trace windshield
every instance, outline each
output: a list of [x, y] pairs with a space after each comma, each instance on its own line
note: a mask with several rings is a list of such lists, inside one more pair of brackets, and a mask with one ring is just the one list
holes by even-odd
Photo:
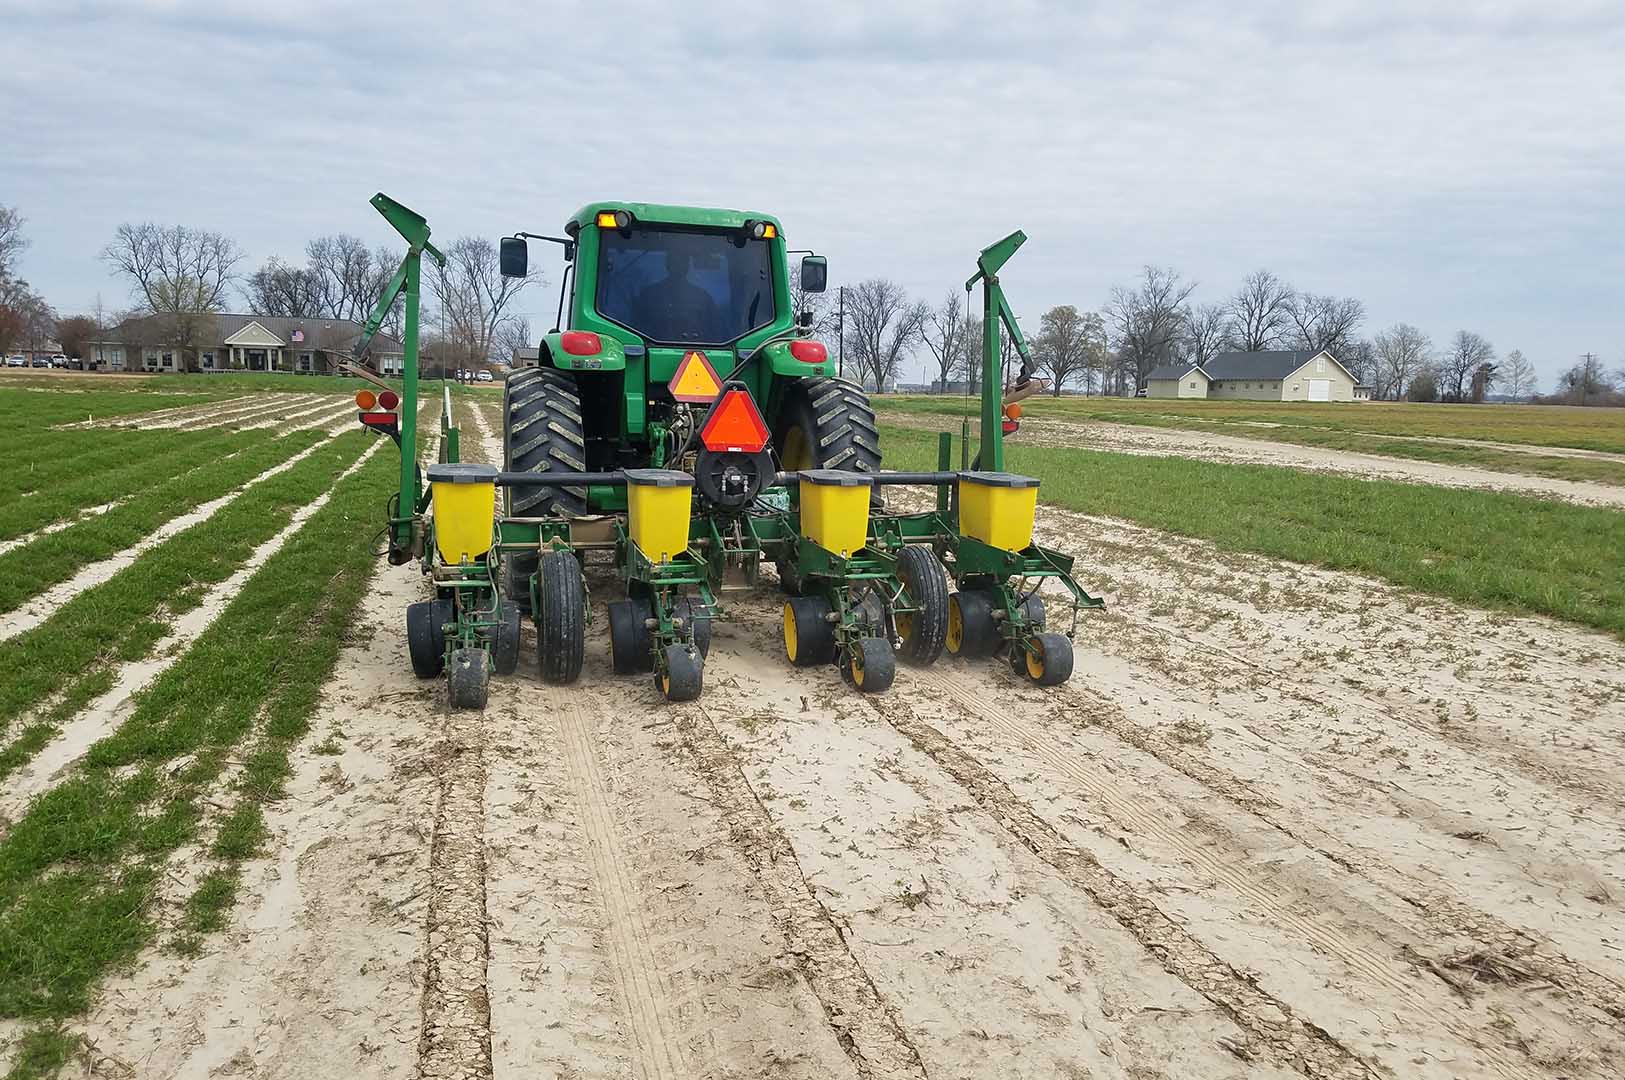
[[771, 323], [775, 316], [769, 242], [757, 240], [740, 241], [739, 233], [634, 224], [629, 236], [615, 230], [601, 230], [597, 291], [598, 313], [656, 343], [708, 345], [729, 345], [750, 332]]

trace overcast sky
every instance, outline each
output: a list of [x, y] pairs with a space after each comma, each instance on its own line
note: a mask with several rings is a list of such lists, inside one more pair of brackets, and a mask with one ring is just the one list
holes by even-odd
[[[964, 282], [980, 248], [1019, 226], [1031, 239], [1003, 276], [1014, 306], [1028, 324], [1058, 302], [1095, 309], [1150, 261], [1200, 281], [1196, 299], [1215, 302], [1261, 265], [1307, 290], [1355, 295], [1368, 305], [1367, 334], [1407, 320], [1443, 344], [1458, 327], [1483, 332], [1501, 353], [1519, 347], [1537, 363], [1544, 384], [1586, 350], [1625, 365], [1625, 3], [1613, 2], [1186, 2], [1140, 4], [912, 2], [730, 3], [414, 3], [328, 5], [290, 0], [122, 3], [0, 0], [0, 204], [19, 206], [33, 242], [21, 270], [63, 315], [128, 299], [97, 256], [120, 222], [148, 220], [220, 229], [241, 243], [249, 269], [273, 254], [298, 260], [308, 237], [338, 231], [395, 242], [366, 199], [381, 189], [427, 216], [437, 238], [555, 230], [577, 205], [600, 198], [724, 205], [779, 214], [791, 241], [829, 254], [833, 283], [887, 275], [933, 301]], [[552, 300], [530, 293], [533, 327], [551, 324]], [[555, 250], [534, 246], [532, 262], [558, 281]]]

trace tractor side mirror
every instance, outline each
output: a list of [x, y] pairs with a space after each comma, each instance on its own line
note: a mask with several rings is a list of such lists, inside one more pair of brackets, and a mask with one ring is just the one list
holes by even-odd
[[528, 249], [526, 240], [519, 237], [503, 237], [500, 243], [500, 271], [502, 276], [508, 278], [524, 278], [528, 272]]
[[827, 283], [827, 260], [824, 256], [808, 255], [801, 260], [801, 287], [804, 292], [819, 293], [825, 291]]

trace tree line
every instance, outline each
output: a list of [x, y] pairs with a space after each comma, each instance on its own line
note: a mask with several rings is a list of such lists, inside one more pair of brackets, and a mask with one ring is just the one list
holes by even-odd
[[[1463, 328], [1438, 347], [1424, 331], [1403, 321], [1364, 337], [1365, 307], [1357, 298], [1301, 290], [1266, 269], [1256, 270], [1217, 303], [1196, 302], [1197, 284], [1171, 268], [1146, 265], [1134, 282], [1114, 287], [1098, 311], [1060, 304], [1042, 313], [1036, 326], [1022, 324], [1037, 366], [1053, 393], [1132, 395], [1160, 365], [1206, 363], [1222, 352], [1291, 348], [1331, 352], [1377, 399], [1482, 402], [1496, 391], [1515, 400], [1528, 399], [1538, 389], [1534, 366], [1519, 349], [1500, 355], [1484, 336]], [[214, 316], [238, 302], [260, 315], [365, 320], [399, 264], [397, 250], [341, 233], [308, 241], [302, 262], [273, 257], [246, 273], [241, 248], [226, 234], [183, 225], [121, 224], [101, 257], [131, 287], [132, 309], [112, 316], [162, 315], [186, 366], [194, 368]], [[971, 296], [955, 289], [934, 304], [914, 297], [892, 279], [875, 277], [821, 295], [792, 290], [793, 310], [811, 314], [815, 331], [834, 342], [853, 372], [872, 387], [890, 388], [913, 359], [925, 356], [934, 390], [977, 390], [983, 330]], [[532, 344], [529, 323], [512, 311], [516, 296], [541, 278], [507, 279], [500, 275], [497, 247], [489, 238], [464, 235], [445, 247], [446, 267], [425, 263], [424, 351], [445, 366], [475, 366]], [[39, 350], [54, 335], [70, 356], [111, 322], [98, 301], [92, 313], [61, 319], [15, 270], [27, 243], [19, 211], [0, 206], [0, 353], [21, 346]], [[1554, 394], [1537, 400], [1586, 404], [1625, 404], [1625, 365], [1610, 371], [1590, 353], [1559, 376]], [[1008, 383], [1018, 362], [1010, 335], [1003, 335], [1002, 376]], [[400, 337], [402, 313], [398, 303], [385, 320], [384, 332]]]
[[[1439, 347], [1416, 326], [1400, 322], [1368, 337], [1361, 333], [1367, 314], [1360, 299], [1300, 290], [1265, 268], [1249, 274], [1230, 295], [1213, 304], [1195, 301], [1196, 284], [1173, 269], [1147, 265], [1134, 283], [1114, 287], [1099, 312], [1062, 304], [1043, 312], [1036, 327], [1022, 325], [1037, 366], [1053, 393], [1128, 395], [1145, 386], [1150, 372], [1167, 365], [1206, 364], [1222, 352], [1285, 349], [1331, 352], [1377, 399], [1482, 402], [1496, 390], [1513, 399], [1528, 399], [1538, 387], [1533, 363], [1517, 348], [1501, 356], [1484, 336], [1464, 328]], [[910, 298], [904, 288], [890, 279], [873, 278], [825, 295], [797, 300], [813, 310], [816, 328], [838, 339], [855, 372], [870, 386], [893, 386], [909, 361], [924, 352], [934, 390], [973, 389], [980, 370], [981, 326], [961, 292], [951, 292], [938, 304]], [[1594, 400], [1617, 383], [1625, 389], [1625, 366], [1611, 376], [1595, 361], [1560, 376], [1558, 397]], [[1008, 382], [1015, 357], [1006, 334], [1001, 367]]]

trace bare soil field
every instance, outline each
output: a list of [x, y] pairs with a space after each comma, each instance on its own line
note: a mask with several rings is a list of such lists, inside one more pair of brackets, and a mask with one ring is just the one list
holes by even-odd
[[[1260, 464], [1452, 487], [1507, 491], [1558, 498], [1582, 504], [1625, 508], [1625, 486], [1490, 470], [1468, 466], [1293, 444], [1218, 433], [1083, 420], [1062, 420], [1028, 417], [1022, 420], [1020, 441], [1039, 446], [1072, 447], [1160, 457], [1180, 457], [1225, 463]], [[1475, 443], [1469, 440], [1447, 439], [1452, 445], [1489, 446], [1512, 453], [1552, 455], [1615, 461], [1625, 460], [1625, 455], [1595, 451], [1536, 448], [1524, 445]], [[943, 417], [929, 414], [887, 413], [887, 422], [933, 431], [943, 428]]]
[[[1475, 611], [1356, 577], [1241, 555], [1114, 521], [1044, 508], [1040, 527], [1112, 606], [1079, 626], [1077, 675], [1065, 687], [1038, 691], [992, 662], [903, 670], [887, 695], [859, 697], [833, 672], [787, 666], [773, 590], [725, 594], [700, 702], [668, 707], [645, 677], [613, 676], [602, 626], [616, 583], [601, 564], [589, 564], [596, 613], [583, 680], [573, 688], [542, 685], [529, 637], [519, 675], [495, 679], [485, 714], [451, 713], [440, 683], [414, 681], [406, 661], [402, 611], [428, 589], [414, 569], [379, 566], [280, 799], [267, 807], [264, 853], [244, 863], [240, 902], [192, 956], [156, 947], [108, 983], [73, 1030], [85, 1039], [67, 1074], [97, 1077], [1235, 1077], [1604, 1078], [1625, 1070], [1625, 644], [1562, 623]], [[157, 903], [162, 926], [182, 921], [192, 851], [179, 849]], [[494, 404], [474, 405], [464, 430], [471, 456], [494, 460], [501, 426]]]

